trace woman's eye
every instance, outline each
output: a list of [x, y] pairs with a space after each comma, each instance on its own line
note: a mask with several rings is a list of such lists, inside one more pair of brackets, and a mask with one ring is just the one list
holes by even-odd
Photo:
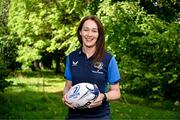
[[93, 32], [97, 32], [97, 30], [93, 30]]
[[92, 32], [98, 32], [98, 30], [94, 28], [93, 30], [92, 28]]
[[88, 31], [88, 29], [83, 29], [83, 31]]

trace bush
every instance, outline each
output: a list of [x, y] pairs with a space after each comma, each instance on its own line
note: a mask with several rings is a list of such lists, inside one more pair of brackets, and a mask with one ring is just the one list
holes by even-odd
[[3, 44], [7, 42], [1, 40], [0, 45], [0, 91], [3, 92], [4, 92], [4, 89], [9, 86], [10, 86], [12, 82], [11, 81], [7, 81], [4, 79], [8, 76], [9, 72], [7, 67], [8, 65], [8, 60], [5, 58], [7, 58], [6, 55], [7, 55], [5, 49], [3, 48], [6, 48], [6, 44]]
[[[4, 92], [4, 89], [9, 86], [10, 86], [11, 82], [10, 81], [6, 81], [5, 79], [8, 75], [8, 72], [4, 63], [3, 65], [2, 62], [3, 64], [2, 59], [0, 59], [0, 91], [3, 92]], [[1, 57], [0, 56], [0, 58], [1, 58]]]
[[112, 5], [104, 1], [99, 10], [98, 13], [105, 26], [106, 29], [108, 49], [114, 54], [116, 55], [116, 60], [118, 61], [121, 72], [122, 84], [123, 85], [122, 90], [125, 92], [133, 94], [150, 99], [164, 99], [179, 100], [179, 87], [180, 85], [178, 81], [180, 77], [180, 54], [179, 43], [180, 33], [179, 35], [180, 28], [180, 24], [176, 22], [168, 23], [160, 19], [155, 15], [150, 15], [145, 12], [137, 3], [129, 2], [118, 2]]

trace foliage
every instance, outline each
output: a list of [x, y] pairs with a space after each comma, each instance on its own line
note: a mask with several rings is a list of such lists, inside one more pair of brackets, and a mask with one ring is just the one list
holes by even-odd
[[2, 91], [8, 86], [8, 82], [6, 80], [5, 82], [5, 77], [7, 77], [7, 74], [6, 67], [3, 60], [2, 61], [2, 56], [0, 53], [0, 91]]
[[9, 8], [10, 0], [2, 0], [4, 1], [1, 0], [0, 3], [0, 37], [4, 36], [2, 35], [7, 35], [8, 31], [7, 33], [8, 29], [7, 26], [8, 20], [7, 19]]
[[0, 91], [3, 92], [6, 87], [10, 86], [11, 82], [6, 81], [5, 79], [8, 75], [9, 72], [9, 68], [12, 68], [13, 63], [14, 65], [15, 59], [15, 53], [14, 55], [15, 51], [14, 44], [13, 44], [9, 41], [8, 40], [8, 32], [7, 21], [8, 23], [7, 18], [8, 14], [9, 6], [10, 1], [9, 0], [5, 0], [0, 2]]
[[[65, 60], [65, 55], [75, 49], [79, 46], [76, 35], [76, 30], [79, 22], [82, 17], [89, 14], [95, 14], [101, 19], [105, 27], [106, 35], [107, 49], [115, 55], [120, 69], [122, 80], [122, 91], [124, 92], [131, 93], [151, 99], [168, 99], [179, 100], [179, 93], [180, 65], [179, 61], [180, 51], [179, 40], [180, 36], [179, 33], [180, 29], [179, 18], [179, 3], [174, 0], [164, 1], [166, 0], [97, 0], [93, 1], [87, 0], [60, 0], [62, 1], [54, 0], [14, 0], [10, 2], [10, 8], [8, 20], [8, 29], [6, 28], [9, 32], [6, 37], [3, 37], [4, 41], [8, 40], [12, 40], [10, 46], [16, 45], [13, 48], [18, 48], [17, 55], [18, 53], [17, 61], [22, 63], [24, 68], [31, 67], [32, 71], [36, 68], [46, 68], [51, 69], [54, 63], [56, 66], [56, 71], [59, 71], [59, 67], [61, 67]], [[17, 51], [11, 48], [10, 51]], [[16, 52], [12, 55], [16, 56]]]
[[75, 36], [76, 32], [76, 27], [83, 13], [81, 8], [83, 8], [84, 4], [77, 0], [65, 1], [66, 0], [60, 1], [49, 1], [25, 0], [27, 1], [21, 0], [15, 0], [11, 2], [11, 5], [8, 25], [11, 31], [11, 35], [17, 36], [20, 40], [20, 45], [18, 45], [18, 55], [17, 61], [21, 62], [26, 67], [31, 66], [34, 61], [39, 60], [43, 57], [44, 53], [50, 53], [53, 57], [58, 56], [56, 50], [59, 53], [64, 53], [66, 48], [68, 48], [67, 52], [71, 51], [77, 45], [77, 41]]
[[168, 22], [172, 22], [177, 18], [177, 14], [176, 14], [180, 9], [180, 3], [176, 0], [140, 0], [140, 5], [146, 10], [148, 14], [156, 14], [159, 18]]
[[[100, 6], [100, 8], [97, 14], [100, 17], [104, 24], [106, 29], [108, 49], [114, 53], [121, 69], [123, 83], [123, 90], [140, 96], [146, 97], [150, 99], [163, 99], [161, 98], [175, 99], [173, 100], [179, 99], [179, 84], [178, 80], [180, 68], [179, 70], [179, 60], [179, 37], [180, 37], [178, 33], [180, 26], [178, 23], [167, 23], [159, 19], [154, 15], [149, 15], [135, 2], [117, 2], [111, 5], [111, 1], [104, 1]], [[171, 89], [171, 91], [168, 90]]]
[[12, 82], [9, 82], [4, 79], [8, 76], [9, 72], [7, 68], [8, 64], [8, 61], [5, 60], [9, 60], [4, 57], [6, 57], [5, 53], [7, 52], [5, 50], [4, 52], [5, 45], [3, 43], [5, 42], [1, 40], [0, 43], [0, 91], [3, 92], [6, 87], [10, 86]]
[[[135, 58], [139, 60], [139, 62], [143, 63], [144, 68], [140, 69], [142, 70], [141, 72], [142, 76], [141, 76], [139, 81], [147, 81], [143, 83], [145, 84], [144, 85], [140, 84], [139, 85], [136, 83], [138, 86], [141, 85], [142, 89], [137, 90], [137, 86], [133, 91], [137, 93], [141, 93], [150, 98], [158, 99], [159, 97], [171, 99], [175, 99], [173, 100], [179, 99], [180, 96], [177, 94], [179, 90], [179, 85], [178, 78], [180, 69], [179, 68], [180, 63], [179, 62], [179, 57], [178, 57], [180, 54], [178, 53], [179, 49], [179, 40], [178, 40], [180, 36], [176, 33], [179, 31], [179, 25], [177, 24], [173, 24], [168, 26], [168, 31], [164, 31], [163, 33], [159, 33], [159, 31], [155, 31], [151, 33], [146, 37], [138, 38], [139, 39], [134, 38], [132, 44], [131, 42], [129, 48], [132, 48], [130, 53], [133, 58]], [[140, 92], [142, 91], [143, 89], [145, 93]], [[168, 90], [171, 89], [171, 91]]]

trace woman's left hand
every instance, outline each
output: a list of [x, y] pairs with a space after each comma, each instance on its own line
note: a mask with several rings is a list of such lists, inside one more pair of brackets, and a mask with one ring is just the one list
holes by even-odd
[[100, 93], [95, 101], [91, 102], [91, 103], [88, 107], [88, 108], [92, 108], [97, 107], [101, 105], [102, 105], [103, 100], [104, 98], [104, 94], [102, 93]]

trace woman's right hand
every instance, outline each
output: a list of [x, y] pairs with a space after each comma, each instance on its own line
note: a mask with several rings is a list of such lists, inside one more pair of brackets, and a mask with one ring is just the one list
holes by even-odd
[[63, 103], [67, 106], [73, 109], [75, 109], [75, 108], [72, 104], [72, 103], [67, 100], [67, 95], [65, 94], [62, 99]]

